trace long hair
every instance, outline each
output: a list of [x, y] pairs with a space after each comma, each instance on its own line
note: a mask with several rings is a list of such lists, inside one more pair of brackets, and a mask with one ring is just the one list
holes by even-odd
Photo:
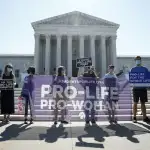
[[[7, 69], [8, 67], [12, 68], [12, 71], [13, 69], [13, 68], [12, 64], [8, 64], [4, 67], [4, 71], [3, 74], [7, 74]], [[11, 70], [10, 75], [14, 77], [13, 71], [12, 72]]]

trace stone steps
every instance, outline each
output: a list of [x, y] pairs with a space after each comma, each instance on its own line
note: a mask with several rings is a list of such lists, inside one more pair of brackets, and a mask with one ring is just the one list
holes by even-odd
[[[36, 115], [38, 116], [34, 117], [34, 120], [37, 121], [53, 121], [54, 116], [52, 115], [46, 115], [48, 116], [44, 115]], [[131, 115], [116, 115], [117, 119], [120, 121], [127, 121], [131, 120], [133, 116]], [[24, 119], [24, 115], [20, 115], [22, 114], [18, 115], [11, 115], [10, 120], [13, 121], [23, 121]], [[71, 119], [68, 117], [68, 120], [72, 121], [74, 122], [74, 121], [78, 122], [82, 122], [85, 120], [83, 119], [79, 119], [79, 117], [77, 116], [72, 116]], [[99, 115], [97, 120], [100, 121], [108, 121], [108, 115], [101, 115], [100, 117]], [[142, 116], [141, 115], [137, 115], [137, 119], [140, 120], [142, 120]], [[0, 120], [4, 119], [3, 118], [3, 115], [0, 115]], [[148, 114], [148, 117], [150, 117], [150, 114]], [[60, 118], [60, 115], [59, 116]]]
[[[123, 92], [119, 95], [120, 98], [118, 103], [119, 105], [119, 109], [117, 109], [117, 117], [119, 121], [128, 121], [132, 119], [132, 94], [130, 89], [129, 88], [125, 88]], [[36, 113], [35, 118], [35, 120], [42, 121], [47, 121], [51, 120], [52, 121], [54, 117], [54, 111], [49, 109], [48, 110], [48, 106], [43, 108], [42, 110], [40, 106], [41, 104], [41, 98], [40, 89], [36, 89], [38, 90], [35, 93], [36, 97], [34, 103], [34, 113]], [[78, 100], [80, 104], [82, 100], [83, 102], [83, 95], [79, 95], [73, 100], [71, 100], [67, 101], [68, 114], [70, 114], [71, 114], [71, 117], [68, 115], [68, 118], [72, 118], [71, 119], [71, 121], [82, 121], [85, 119], [81, 119], [83, 115], [84, 114], [82, 109], [80, 110], [78, 109], [79, 107], [75, 110], [73, 106], [73, 101], [74, 103], [77, 99]], [[18, 96], [20, 96], [21, 90], [21, 88], [17, 88], [19, 89], [15, 89], [15, 114], [13, 115], [11, 115], [11, 119], [14, 120], [23, 120], [23, 115], [21, 115], [25, 112], [18, 112], [18, 104], [17, 106], [18, 100]], [[97, 110], [96, 113], [96, 118], [100, 121], [106, 121], [108, 120], [107, 111], [102, 106], [103, 110], [101, 111]], [[146, 102], [147, 112], [147, 113], [150, 117], [150, 91], [148, 91], [148, 96], [149, 100], [147, 104]], [[138, 104], [138, 112], [142, 111], [141, 110], [140, 108], [140, 104]], [[49, 96], [48, 96], [47, 100], [52, 99], [53, 99], [51, 95]], [[138, 119], [142, 119], [142, 116], [140, 115], [137, 116]], [[2, 117], [4, 116], [0, 115], [0, 119], [2, 119]]]

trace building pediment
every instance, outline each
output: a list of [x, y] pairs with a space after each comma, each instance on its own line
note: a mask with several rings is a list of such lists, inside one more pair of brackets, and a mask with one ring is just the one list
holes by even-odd
[[75, 11], [68, 13], [53, 17], [42, 20], [35, 22], [32, 23], [33, 26], [36, 25], [46, 24], [51, 25], [71, 25], [76, 26], [93, 25], [100, 26], [115, 27], [119, 27], [119, 25], [115, 23], [99, 18], [86, 14], [81, 12]]

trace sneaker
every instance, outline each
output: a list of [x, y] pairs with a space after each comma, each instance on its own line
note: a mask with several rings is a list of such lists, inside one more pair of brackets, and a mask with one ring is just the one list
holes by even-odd
[[68, 124], [68, 121], [64, 121], [66, 120], [60, 122], [63, 124]]
[[144, 122], [149, 123], [150, 123], [150, 119], [147, 117], [144, 119], [143, 120]]
[[133, 123], [137, 123], [137, 121], [136, 117], [133, 117]]

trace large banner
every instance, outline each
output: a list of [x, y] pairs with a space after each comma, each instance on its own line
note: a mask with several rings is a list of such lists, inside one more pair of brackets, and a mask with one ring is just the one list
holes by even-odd
[[[61, 109], [66, 109], [67, 111], [66, 116], [68, 120], [75, 121], [84, 121], [86, 112], [89, 112], [93, 113], [97, 121], [98, 120], [104, 121], [108, 120], [108, 115], [107, 110], [105, 106], [106, 102], [106, 97], [110, 96], [112, 100], [117, 91], [117, 97], [116, 106], [117, 112], [116, 117], [117, 115], [118, 120], [131, 120], [132, 112], [132, 100], [130, 87], [128, 82], [124, 76], [118, 79], [118, 83], [117, 87], [111, 87], [110, 92], [111, 90], [112, 95], [109, 95], [108, 89], [105, 85], [103, 80], [101, 80], [94, 78], [87, 78], [83, 77], [73, 78], [64, 77], [42, 76], [35, 76], [34, 79], [35, 88], [34, 91], [34, 99], [33, 97], [34, 105], [34, 115], [36, 120], [54, 120], [55, 113], [55, 109], [59, 107], [59, 113], [58, 117], [60, 118], [61, 114]], [[117, 90], [116, 92], [116, 88], [118, 88]]]

